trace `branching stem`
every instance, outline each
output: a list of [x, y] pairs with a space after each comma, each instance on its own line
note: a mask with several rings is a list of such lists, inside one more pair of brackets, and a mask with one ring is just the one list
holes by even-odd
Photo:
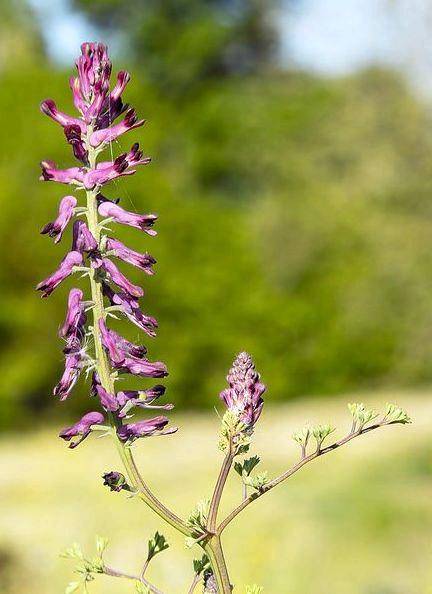
[[238, 514], [239, 514], [254, 501], [293, 475], [309, 462], [342, 446], [349, 442], [353, 439], [363, 434], [389, 424], [390, 423], [383, 421], [357, 431], [351, 432], [345, 437], [338, 441], [326, 447], [319, 449], [307, 456], [303, 456], [299, 462], [277, 477], [268, 483], [259, 491], [254, 492], [233, 510], [217, 528], [216, 532], [219, 536]]

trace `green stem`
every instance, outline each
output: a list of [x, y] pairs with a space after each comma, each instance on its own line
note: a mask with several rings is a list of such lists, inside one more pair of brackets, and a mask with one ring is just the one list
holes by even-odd
[[[110, 413], [109, 418], [118, 451], [133, 485], [137, 490], [140, 497], [147, 505], [169, 524], [184, 534], [190, 536], [191, 532], [184, 522], [163, 504], [158, 499], [151, 491], [142, 478], [137, 468], [132, 452], [117, 437], [116, 431], [119, 421]], [[99, 324], [100, 320], [105, 320], [106, 314], [102, 289], [98, 278], [96, 269], [90, 267], [89, 274], [93, 307], [93, 335], [95, 348], [96, 368], [101, 384], [105, 390], [112, 394], [115, 394], [114, 382], [112, 377], [110, 364], [106, 353], [102, 345]], [[86, 194], [87, 200], [87, 210], [86, 215], [88, 228], [99, 244], [101, 236], [98, 218], [97, 201], [97, 190], [88, 190]], [[89, 158], [89, 167], [93, 169], [96, 167], [96, 152], [87, 141], [87, 147]], [[92, 129], [88, 126], [87, 139], [91, 135]]]
[[213, 536], [204, 547], [204, 549], [210, 561], [210, 562], [218, 588], [218, 594], [232, 594], [232, 588], [223, 551], [221, 541], [219, 536]]
[[229, 449], [224, 459], [215, 487], [210, 505], [207, 526], [207, 530], [211, 533], [215, 533], [216, 527], [217, 517], [221, 499], [226, 482], [233, 462], [234, 456], [232, 452], [232, 447], [230, 442]]

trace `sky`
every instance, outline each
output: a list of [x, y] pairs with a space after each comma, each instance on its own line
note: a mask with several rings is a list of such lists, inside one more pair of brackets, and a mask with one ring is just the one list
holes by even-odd
[[[337, 76], [351, 73], [358, 69], [374, 63], [392, 66], [402, 71], [419, 90], [432, 94], [432, 0], [300, 0], [296, 9], [282, 9], [278, 19], [282, 37], [282, 60], [289, 63], [323, 75]], [[29, 0], [41, 20], [49, 53], [58, 63], [70, 63], [74, 58], [77, 48], [83, 40], [98, 38], [97, 33], [87, 22], [83, 15], [71, 10], [68, 0]]]

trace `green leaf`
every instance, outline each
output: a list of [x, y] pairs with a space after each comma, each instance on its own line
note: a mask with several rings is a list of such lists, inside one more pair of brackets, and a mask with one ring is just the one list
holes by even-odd
[[164, 536], [158, 532], [156, 532], [153, 538], [148, 541], [148, 560], [152, 559], [156, 555], [170, 547], [166, 540]]
[[246, 586], [246, 594], [262, 594], [263, 590], [263, 588], [256, 585], [251, 585], [253, 586]]
[[396, 405], [391, 403], [386, 403], [386, 412], [383, 420], [388, 424], [393, 423], [408, 424], [412, 422], [406, 411]]
[[204, 571], [210, 567], [210, 564], [209, 559], [206, 554], [203, 554], [202, 558], [200, 559], [194, 559], [193, 562], [193, 566], [195, 574], [199, 575], [204, 572]]

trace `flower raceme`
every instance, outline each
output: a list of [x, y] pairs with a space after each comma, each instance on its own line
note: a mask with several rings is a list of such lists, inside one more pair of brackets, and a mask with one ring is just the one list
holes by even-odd
[[[76, 287], [70, 289], [65, 320], [58, 333], [66, 343], [64, 348], [65, 362], [64, 373], [52, 392], [62, 401], [69, 396], [83, 371], [92, 372], [91, 392], [110, 419], [121, 441], [131, 443], [137, 438], [172, 433], [173, 429], [165, 429], [169, 419], [160, 416], [132, 423], [122, 424], [136, 409], [157, 408], [171, 409], [172, 405], [151, 405], [166, 392], [163, 385], [115, 393], [117, 375], [126, 373], [143, 378], [162, 378], [168, 374], [165, 363], [149, 361], [146, 357], [147, 350], [144, 346], [132, 343], [108, 326], [109, 310], [116, 310], [150, 336], [156, 336], [157, 321], [142, 312], [139, 301], [145, 292], [140, 286], [133, 284], [111, 259], [116, 259], [131, 265], [151, 276], [155, 262], [151, 255], [133, 250], [114, 237], [102, 234], [109, 222], [135, 227], [150, 236], [157, 235], [152, 228], [157, 218], [154, 214], [142, 215], [130, 212], [101, 194], [102, 187], [122, 176], [135, 174], [137, 166], [151, 162], [134, 142], [130, 150], [111, 161], [97, 161], [97, 157], [112, 141], [144, 124], [133, 109], [123, 102], [122, 95], [130, 78], [127, 72], [119, 72], [114, 87], [110, 90], [111, 66], [106, 46], [96, 43], [84, 43], [76, 63], [78, 75], [69, 79], [78, 115], [71, 116], [59, 110], [55, 102], [49, 98], [41, 103], [41, 110], [61, 126], [78, 164], [62, 169], [49, 159], [41, 163], [42, 180], [67, 184], [86, 191], [86, 204], [79, 205], [76, 196], [68, 195], [61, 198], [57, 217], [40, 231], [60, 243], [68, 226], [73, 220], [71, 249], [62, 260], [57, 271], [36, 286], [46, 298], [69, 276], [83, 272], [90, 280], [91, 295], [86, 299], [82, 290]], [[92, 427], [104, 423], [104, 414], [93, 411], [60, 433], [60, 437], [75, 447], [91, 433]], [[93, 326], [87, 326], [87, 310], [93, 310]], [[104, 220], [97, 221], [97, 214]], [[121, 121], [114, 123], [121, 116]]]
[[227, 377], [229, 387], [221, 392], [220, 397], [225, 403], [228, 410], [232, 412], [248, 429], [252, 429], [257, 421], [261, 413], [263, 405], [263, 401], [262, 396], [266, 389], [266, 386], [260, 382], [260, 376], [256, 370], [251, 356], [247, 352], [242, 352], [235, 359]]

